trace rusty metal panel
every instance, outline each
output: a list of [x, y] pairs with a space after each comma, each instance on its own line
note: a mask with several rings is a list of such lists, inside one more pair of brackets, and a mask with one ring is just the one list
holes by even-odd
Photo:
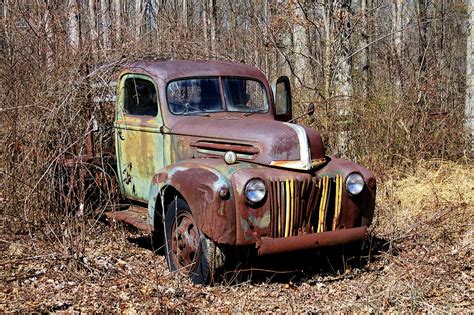
[[355, 198], [350, 197], [344, 189], [341, 200], [341, 210], [338, 221], [338, 229], [346, 228], [356, 226], [361, 224], [361, 218], [364, 225], [370, 225], [372, 220], [375, 206], [376, 186], [376, 181], [374, 175], [364, 167], [347, 160], [334, 157], [331, 157], [328, 163], [316, 173], [320, 178], [325, 176], [332, 177], [341, 176], [343, 180], [352, 172], [358, 172], [362, 174], [366, 184], [362, 192]]
[[261, 255], [273, 254], [301, 250], [306, 250], [321, 247], [331, 246], [345, 244], [366, 239], [367, 237], [367, 226], [354, 228], [316, 233], [306, 234], [297, 236], [282, 238], [277, 238], [263, 237], [257, 241], [256, 245], [258, 249], [258, 254]]
[[110, 220], [122, 221], [136, 227], [137, 228], [149, 232], [153, 232], [153, 226], [149, 224], [148, 216], [148, 212], [146, 208], [144, 208], [137, 206], [131, 206], [129, 209], [120, 211], [105, 212], [106, 217]]
[[[240, 163], [233, 165], [227, 165], [224, 161], [216, 159], [195, 159], [187, 161], [182, 161], [166, 167], [159, 171], [153, 178], [153, 184], [151, 188], [154, 195], [149, 198], [155, 202], [160, 202], [160, 194], [166, 194], [166, 191], [170, 186], [180, 193], [190, 207], [198, 225], [205, 235], [222, 244], [235, 244], [238, 225], [236, 222], [235, 204], [240, 197], [235, 194], [231, 184], [230, 179], [235, 172], [249, 168], [253, 168], [251, 164]], [[149, 205], [149, 214], [152, 222], [154, 222], [156, 205]], [[221, 197], [218, 192], [224, 187], [229, 191], [228, 195]]]
[[[311, 175], [306, 173], [302, 173], [279, 169], [270, 169], [265, 167], [255, 166], [252, 168], [239, 170], [233, 175], [231, 180], [234, 193], [236, 197], [236, 204], [237, 226], [241, 228], [237, 230], [237, 244], [251, 244], [256, 242], [256, 236], [271, 235], [279, 235], [284, 236], [293, 233], [293, 227], [290, 220], [294, 217], [294, 196], [292, 200], [291, 183], [290, 178], [294, 183], [311, 180]], [[252, 206], [247, 203], [243, 192], [246, 182], [250, 179], [257, 177], [265, 180], [268, 192], [267, 197], [263, 204]]]

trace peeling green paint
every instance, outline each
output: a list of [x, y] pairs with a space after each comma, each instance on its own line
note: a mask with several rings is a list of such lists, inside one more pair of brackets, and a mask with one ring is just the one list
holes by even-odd
[[138, 116], [127, 114], [125, 111], [124, 88], [126, 80], [132, 79], [140, 79], [152, 82], [156, 86], [152, 79], [145, 75], [133, 74], [127, 74], [121, 77], [119, 84], [115, 120], [115, 138], [119, 186], [122, 193], [129, 198], [144, 201], [148, 201], [150, 185], [150, 180], [157, 171], [165, 166], [165, 151], [170, 151], [165, 148], [162, 134], [159, 129], [163, 124], [158, 100], [156, 104], [158, 109], [158, 113], [156, 117], [150, 116]]

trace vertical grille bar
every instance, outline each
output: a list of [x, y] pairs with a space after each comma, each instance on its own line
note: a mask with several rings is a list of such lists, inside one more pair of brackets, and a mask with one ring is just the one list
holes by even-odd
[[290, 213], [289, 218], [289, 227], [288, 236], [292, 236], [293, 225], [294, 205], [294, 190], [293, 183], [294, 183], [293, 179], [290, 179], [288, 182], [288, 187], [290, 199], [289, 202]]
[[285, 208], [286, 206], [285, 218], [284, 223], [285, 221], [284, 229], [285, 233], [284, 236], [287, 237], [289, 236], [289, 230], [291, 211], [291, 206], [290, 208], [291, 202], [290, 204], [291, 198], [290, 193], [289, 180], [286, 180], [285, 183], [284, 187], [285, 191]]
[[280, 192], [279, 183], [277, 180], [274, 184], [276, 194], [275, 195], [275, 203], [277, 207], [274, 213], [275, 213], [277, 217], [276, 226], [275, 230], [276, 230], [275, 235], [278, 237], [280, 237], [281, 233], [280, 232], [280, 227], [282, 219], [281, 220], [281, 215], [280, 211], [281, 207], [281, 203]]
[[324, 226], [326, 210], [327, 208], [329, 182], [329, 178], [324, 176], [321, 180], [322, 185], [321, 190], [322, 191], [319, 209], [318, 225], [317, 232], [324, 232], [325, 228]]
[[286, 214], [285, 216], [286, 211], [285, 202], [285, 191], [284, 187], [285, 185], [283, 181], [280, 181], [279, 183], [280, 195], [280, 230], [279, 237], [283, 237], [284, 235], [285, 222]]
[[292, 230], [293, 228], [293, 235], [298, 235], [298, 227], [300, 223], [299, 220], [300, 192], [300, 188], [301, 182], [297, 181], [294, 181], [294, 216]]
[[312, 182], [312, 185], [310, 195], [307, 206], [306, 207], [304, 217], [304, 221], [305, 233], [311, 233], [311, 221], [310, 223], [311, 218], [311, 214], [314, 210], [315, 209], [313, 205], [317, 199], [319, 194], [320, 190], [318, 185], [316, 185], [316, 178], [314, 178]]
[[336, 180], [335, 197], [334, 215], [332, 227], [332, 230], [336, 230], [336, 228], [339, 223], [342, 201], [342, 195], [343, 179], [341, 175], [337, 175], [335, 179]]
[[300, 197], [300, 205], [298, 219], [298, 234], [303, 234], [305, 230], [304, 227], [304, 212], [306, 208], [306, 202], [305, 204], [306, 196], [306, 189], [307, 181], [303, 181], [301, 186]]
[[269, 185], [270, 187], [270, 191], [271, 193], [269, 197], [270, 199], [271, 218], [270, 223], [271, 221], [271, 227], [270, 232], [271, 230], [271, 235], [276, 235], [275, 230], [276, 225], [275, 223], [277, 220], [278, 219], [276, 215], [275, 214], [275, 209], [277, 209], [277, 207], [275, 204], [275, 198], [274, 181], [272, 180]]

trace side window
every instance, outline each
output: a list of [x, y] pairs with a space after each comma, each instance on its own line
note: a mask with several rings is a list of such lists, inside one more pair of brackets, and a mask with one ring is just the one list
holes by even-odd
[[154, 85], [151, 81], [139, 78], [129, 78], [125, 80], [124, 89], [124, 108], [126, 113], [132, 115], [137, 115], [156, 116], [158, 112], [157, 93]]

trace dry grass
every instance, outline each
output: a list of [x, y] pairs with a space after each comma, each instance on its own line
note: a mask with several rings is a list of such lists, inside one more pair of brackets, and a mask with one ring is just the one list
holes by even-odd
[[29, 236], [18, 230], [16, 234], [2, 232], [0, 244], [3, 254], [0, 261], [1, 279], [0, 311], [57, 311], [61, 310], [96, 311], [192, 311], [239, 312], [258, 311], [291, 312], [316, 311], [378, 311], [473, 312], [473, 229], [472, 225], [474, 185], [472, 166], [439, 161], [422, 162], [412, 176], [397, 179], [397, 174], [387, 175], [380, 185], [377, 215], [373, 229], [374, 237], [373, 261], [359, 268], [338, 269], [322, 268], [322, 272], [307, 271], [289, 275], [279, 281], [273, 280], [271, 274], [234, 285], [226, 284], [209, 287], [193, 285], [187, 280], [168, 272], [164, 258], [151, 250], [148, 236], [121, 226], [112, 226], [91, 220], [86, 222], [87, 233], [83, 255], [66, 254], [61, 242], [48, 241], [40, 234]]
[[474, 197], [474, 166], [443, 161], [421, 162], [415, 169], [413, 174], [402, 179], [395, 179], [398, 173], [388, 177], [379, 193], [381, 199], [379, 204], [384, 212], [381, 225], [404, 233], [418, 229], [426, 222], [433, 224], [440, 222], [456, 225], [469, 224], [470, 217], [473, 213]]

